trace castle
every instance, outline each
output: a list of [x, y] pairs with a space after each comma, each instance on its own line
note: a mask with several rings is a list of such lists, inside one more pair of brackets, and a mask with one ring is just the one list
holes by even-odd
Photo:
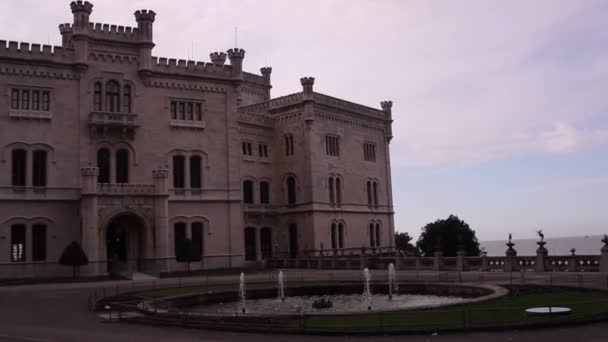
[[241, 267], [269, 259], [336, 254], [357, 254], [364, 250], [389, 251], [395, 246], [389, 150], [392, 133], [391, 101], [382, 102], [379, 110], [314, 92], [314, 77], [301, 78], [302, 92], [271, 99], [271, 67], [260, 68], [260, 75], [243, 71], [244, 50], [237, 48], [210, 54], [211, 63], [152, 57], [155, 12], [146, 10], [135, 11], [136, 28], [89, 22], [94, 5], [78, 0], [70, 3], [74, 22], [59, 25], [63, 46], [56, 46], [0, 41], [0, 273], [0, 277], [56, 276], [65, 270], [57, 262], [64, 248], [74, 240], [80, 243], [90, 262], [83, 272], [96, 275], [119, 269], [140, 272], [184, 270], [175, 257], [188, 240], [188, 252], [199, 257], [190, 265], [194, 269]]

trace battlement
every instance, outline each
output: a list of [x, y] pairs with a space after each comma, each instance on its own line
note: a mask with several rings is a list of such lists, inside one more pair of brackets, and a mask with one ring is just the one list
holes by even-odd
[[382, 100], [381, 105], [382, 110], [388, 113], [390, 113], [392, 108], [393, 102], [391, 101], [383, 101]]
[[93, 4], [87, 1], [82, 1], [78, 0], [80, 1], [72, 1], [70, 5], [71, 9], [73, 13], [80, 12], [84, 12], [90, 14], [92, 13], [93, 5]]
[[220, 65], [224, 65], [226, 60], [226, 53], [222, 52], [214, 52], [210, 54], [210, 58], [213, 63], [216, 64]]
[[143, 9], [144, 10], [139, 10], [134, 13], [137, 22], [141, 21], [145, 21], [154, 22], [156, 14], [155, 12], [151, 10]]
[[229, 49], [227, 52], [228, 58], [230, 59], [239, 58], [243, 59], [245, 56], [245, 50], [239, 48], [235, 48], [233, 49]]
[[152, 71], [156, 72], [173, 73], [195, 76], [212, 76], [229, 77], [233, 68], [229, 65], [220, 65], [213, 63], [204, 63], [204, 62], [170, 58], [162, 57], [152, 57]]
[[74, 50], [58, 46], [44, 45], [32, 43], [10, 41], [0, 40], [0, 58], [9, 58], [27, 60], [42, 60], [51, 62], [68, 63], [73, 62], [74, 56]]
[[131, 42], [137, 42], [138, 38], [138, 28], [126, 26], [122, 26], [109, 24], [99, 23], [89, 23], [88, 30], [89, 30], [89, 34], [92, 38], [97, 39], [115, 40]]
[[64, 34], [68, 34], [73, 32], [73, 29], [71, 23], [67, 23], [63, 24], [60, 24], [59, 26], [59, 30], [62, 35]]
[[243, 73], [243, 79], [246, 83], [247, 82], [259, 85], [266, 85], [264, 76], [257, 75], [252, 73], [244, 72]]

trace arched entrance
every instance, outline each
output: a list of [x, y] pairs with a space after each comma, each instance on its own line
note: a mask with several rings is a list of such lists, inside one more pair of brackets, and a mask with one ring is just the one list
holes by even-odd
[[145, 242], [144, 235], [145, 226], [142, 220], [134, 214], [123, 214], [115, 217], [110, 221], [107, 227], [106, 240], [106, 254], [108, 262], [108, 272], [114, 272], [135, 271], [139, 269], [140, 260], [144, 255]]

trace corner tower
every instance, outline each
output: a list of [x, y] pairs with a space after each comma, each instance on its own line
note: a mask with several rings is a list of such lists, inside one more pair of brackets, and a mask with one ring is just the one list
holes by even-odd
[[153, 24], [155, 20], [156, 13], [153, 10], [139, 10], [134, 13], [135, 18], [138, 24], [138, 34], [139, 56], [139, 68], [140, 72], [148, 72], [151, 70], [152, 54], [152, 50], [155, 45], [153, 41]]

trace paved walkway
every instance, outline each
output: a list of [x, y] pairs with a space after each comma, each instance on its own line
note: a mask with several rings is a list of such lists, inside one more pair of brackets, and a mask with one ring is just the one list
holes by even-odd
[[[121, 290], [133, 287], [137, 288], [150, 285], [150, 283], [124, 282], [33, 285], [0, 288], [0, 342], [50, 342], [165, 341], [234, 341], [245, 340], [249, 342], [264, 341], [313, 341], [317, 342], [328, 341], [465, 341], [529, 341], [538, 342], [539, 338], [545, 338], [554, 341], [605, 341], [608, 334], [608, 323], [537, 330], [493, 332], [480, 332], [455, 334], [359, 337], [331, 337], [253, 334], [171, 328], [163, 328], [126, 324], [101, 322], [97, 315], [88, 311], [87, 298], [95, 290], [115, 288], [119, 286]], [[509, 276], [501, 273], [497, 275], [469, 273], [447, 275], [430, 272], [415, 274], [411, 272], [399, 272], [399, 279], [439, 280], [440, 278], [464, 277], [463, 281], [506, 282], [514, 281]], [[300, 272], [286, 271], [286, 279], [335, 279], [358, 278], [360, 271], [340, 272], [312, 271]], [[188, 279], [187, 283], [222, 282], [234, 282], [239, 276], [222, 276], [213, 278], [198, 277]], [[600, 286], [606, 275], [595, 274], [594, 277], [584, 276], [583, 281]], [[187, 282], [184, 280], [164, 279], [157, 282], [157, 287]], [[275, 274], [261, 274], [248, 277], [258, 280], [272, 280]], [[566, 282], [577, 282], [580, 278], [573, 273], [560, 277]], [[530, 275], [527, 281], [535, 279], [540, 282], [548, 282], [546, 275]], [[382, 272], [376, 272], [373, 277], [380, 279], [384, 276]], [[559, 275], [553, 275], [550, 281], [559, 282]]]

